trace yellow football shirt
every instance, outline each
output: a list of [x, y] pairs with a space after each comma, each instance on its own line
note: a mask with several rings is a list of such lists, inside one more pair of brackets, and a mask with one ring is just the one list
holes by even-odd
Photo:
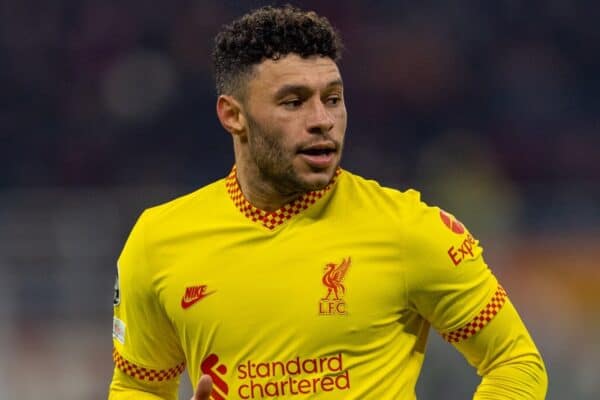
[[416, 191], [398, 192], [340, 169], [327, 189], [311, 192], [272, 213], [256, 209], [244, 198], [237, 183], [234, 171], [226, 178], [166, 204], [145, 211], [133, 229], [118, 262], [119, 295], [115, 302], [113, 328], [114, 358], [117, 369], [139, 381], [162, 383], [175, 380], [186, 367], [194, 384], [203, 373], [214, 377], [213, 399], [305, 398], [328, 399], [415, 399], [414, 389], [421, 368], [430, 324], [449, 342], [458, 343], [471, 337], [486, 326], [507, 302], [506, 294], [484, 262], [480, 244], [456, 218], [438, 208], [424, 204]]

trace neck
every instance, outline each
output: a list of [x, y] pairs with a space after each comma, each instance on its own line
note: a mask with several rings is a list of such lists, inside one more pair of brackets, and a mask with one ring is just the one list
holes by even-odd
[[260, 173], [256, 168], [252, 168], [243, 163], [236, 164], [236, 177], [243, 194], [252, 205], [262, 210], [270, 212], [277, 210], [301, 196], [304, 193], [281, 193], [274, 185], [260, 177]]

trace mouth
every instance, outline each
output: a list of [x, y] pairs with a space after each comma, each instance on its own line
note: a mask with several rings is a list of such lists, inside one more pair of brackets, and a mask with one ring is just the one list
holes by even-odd
[[319, 144], [315, 145], [307, 146], [299, 150], [297, 153], [312, 156], [326, 156], [332, 154], [336, 152], [336, 145], [332, 143], [327, 143], [323, 144]]
[[321, 144], [308, 146], [303, 148], [298, 151], [298, 153], [304, 160], [309, 165], [314, 168], [321, 169], [329, 167], [333, 163], [337, 149], [336, 145], [332, 143]]

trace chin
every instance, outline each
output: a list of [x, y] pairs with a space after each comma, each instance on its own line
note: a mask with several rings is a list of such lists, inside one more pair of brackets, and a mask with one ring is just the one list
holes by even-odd
[[317, 191], [325, 188], [331, 181], [333, 177], [335, 172], [335, 167], [333, 170], [313, 171], [299, 174], [300, 181], [303, 182], [304, 186], [307, 191]]

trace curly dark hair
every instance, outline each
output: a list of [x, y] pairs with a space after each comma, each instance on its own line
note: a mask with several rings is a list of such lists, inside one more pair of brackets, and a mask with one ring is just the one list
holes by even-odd
[[266, 59], [278, 59], [290, 53], [294, 53], [302, 57], [308, 57], [314, 55], [328, 57], [337, 62], [341, 59], [342, 43], [338, 33], [332, 26], [327, 18], [318, 15], [312, 11], [304, 11], [289, 5], [281, 7], [266, 6], [252, 11], [229, 24], [224, 26], [222, 30], [215, 38], [215, 45], [213, 56], [217, 93], [243, 96], [245, 79], [252, 70], [252, 67]]

